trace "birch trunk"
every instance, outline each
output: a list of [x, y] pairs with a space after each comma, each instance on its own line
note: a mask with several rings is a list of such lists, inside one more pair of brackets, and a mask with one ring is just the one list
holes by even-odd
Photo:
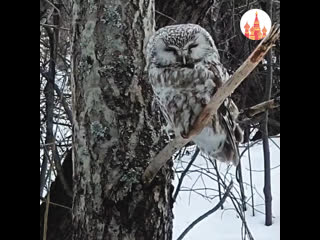
[[158, 115], [153, 112], [151, 106], [152, 91], [146, 80], [144, 48], [154, 28], [154, 2], [150, 0], [141, 0], [127, 1], [113, 0], [96, 2], [75, 0], [73, 8], [72, 41], [72, 73], [73, 119], [74, 126], [73, 135], [74, 182], [73, 215], [73, 239], [116, 240], [120, 239], [163, 240], [172, 239], [172, 172], [170, 167], [166, 166], [152, 185], [146, 188], [142, 185], [141, 176], [149, 161], [164, 146], [164, 138], [161, 134], [161, 122]]

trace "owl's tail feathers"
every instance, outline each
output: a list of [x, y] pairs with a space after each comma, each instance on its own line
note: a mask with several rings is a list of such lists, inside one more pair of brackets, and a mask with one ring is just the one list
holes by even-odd
[[221, 151], [217, 154], [217, 159], [222, 161], [231, 162], [236, 166], [238, 165], [240, 160], [240, 156], [238, 147], [238, 143], [243, 141], [242, 140], [243, 136], [242, 131], [238, 125], [234, 122], [234, 119], [230, 119], [230, 116], [222, 116], [221, 114], [220, 122], [226, 133], [226, 140]]
[[234, 144], [228, 140], [226, 140], [222, 149], [222, 150], [216, 153], [215, 156], [217, 159], [217, 160], [228, 163], [231, 163], [236, 166], [239, 164], [239, 152], [237, 146], [234, 146]]

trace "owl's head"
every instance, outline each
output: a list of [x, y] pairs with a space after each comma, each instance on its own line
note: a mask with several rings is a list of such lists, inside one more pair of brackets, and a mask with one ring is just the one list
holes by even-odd
[[159, 67], [168, 67], [172, 66], [181, 67], [193, 68], [195, 64], [206, 61], [211, 62], [215, 59], [219, 59], [218, 53], [213, 40], [207, 31], [198, 25], [194, 24], [182, 24], [178, 25], [173, 25], [164, 27], [158, 30], [150, 39], [147, 46], [147, 63], [148, 65], [152, 63]]

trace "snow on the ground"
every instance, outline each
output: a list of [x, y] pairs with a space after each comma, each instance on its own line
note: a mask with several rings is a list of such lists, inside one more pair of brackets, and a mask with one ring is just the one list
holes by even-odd
[[[264, 226], [265, 215], [264, 217], [264, 196], [263, 192], [264, 180], [264, 170], [263, 150], [261, 142], [254, 145], [250, 150], [251, 161], [253, 172], [252, 171], [253, 184], [255, 188], [254, 194], [255, 216], [252, 216], [252, 208], [247, 204], [248, 209], [245, 213], [246, 219], [249, 229], [255, 240], [280, 240], [280, 150], [276, 145], [280, 146], [280, 138], [273, 138], [269, 142], [270, 146], [271, 164], [272, 198], [273, 226]], [[224, 210], [220, 209], [203, 220], [190, 230], [183, 240], [241, 240], [242, 222], [235, 210], [230, 199], [227, 199], [224, 205]], [[174, 219], [173, 240], [177, 239], [184, 229], [198, 217], [212, 208], [219, 202], [218, 196], [210, 201], [204, 198], [195, 192], [185, 191], [181, 191], [174, 206]], [[199, 177], [199, 173], [193, 173], [185, 177], [183, 186], [197, 189], [206, 187], [208, 191], [198, 190], [199, 193], [214, 196], [218, 194], [215, 190], [210, 191], [208, 188], [217, 189], [216, 183], [205, 176]], [[248, 155], [246, 151], [241, 162], [244, 182], [250, 184]], [[205, 160], [200, 155], [193, 164], [204, 167], [208, 166]], [[251, 204], [251, 192], [249, 185], [245, 185], [245, 193], [248, 199], [248, 204]], [[224, 172], [225, 164], [219, 164], [220, 171]], [[233, 175], [228, 177], [233, 179], [236, 188], [237, 182]], [[234, 175], [235, 171], [233, 166], [229, 172]], [[175, 187], [177, 184], [178, 180], [175, 176]], [[244, 148], [240, 148], [240, 153], [243, 149]], [[187, 157], [183, 160], [188, 161]]]

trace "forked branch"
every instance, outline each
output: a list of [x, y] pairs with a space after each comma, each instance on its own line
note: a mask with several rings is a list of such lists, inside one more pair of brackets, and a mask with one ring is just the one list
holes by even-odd
[[270, 110], [276, 108], [280, 106], [280, 103], [279, 98], [275, 98], [275, 99], [268, 100], [248, 108], [244, 109], [240, 112], [239, 118], [240, 122], [244, 123], [244, 122], [248, 121], [258, 114], [267, 111], [265, 110]]
[[263, 58], [271, 47], [273, 47], [275, 42], [279, 38], [280, 34], [280, 25], [274, 25], [271, 29], [269, 34], [264, 38], [252, 53], [240, 67], [236, 71], [228, 81], [219, 88], [210, 101], [202, 111], [199, 115], [192, 128], [186, 137], [178, 136], [174, 139], [161, 150], [149, 164], [145, 171], [143, 175], [143, 182], [146, 184], [150, 183], [153, 179], [162, 166], [167, 162], [175, 152], [189, 142], [194, 136], [198, 135], [207, 124], [211, 121], [212, 117], [217, 111], [226, 98], [231, 95], [234, 91], [240, 84], [254, 69]]

